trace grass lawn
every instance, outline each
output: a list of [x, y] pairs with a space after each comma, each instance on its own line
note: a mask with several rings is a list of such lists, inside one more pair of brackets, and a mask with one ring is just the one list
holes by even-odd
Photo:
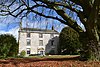
[[81, 55], [48, 55], [44, 56], [30, 56], [26, 58], [40, 58], [38, 59], [47, 58], [70, 58], [79, 57]]

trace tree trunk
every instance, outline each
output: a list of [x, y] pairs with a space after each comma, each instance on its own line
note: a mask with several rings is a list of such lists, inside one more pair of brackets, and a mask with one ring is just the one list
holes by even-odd
[[[100, 1], [99, 0], [95, 0], [93, 6], [92, 5], [91, 10], [85, 24], [86, 32], [84, 33], [80, 33], [80, 39], [83, 45], [82, 44], [83, 48], [83, 51], [82, 56], [86, 58], [87, 59], [96, 60], [100, 60], [100, 51], [99, 53], [100, 49], [100, 45], [99, 40], [100, 42], [98, 31], [98, 23], [100, 23], [98, 19], [99, 18], [98, 14], [99, 16], [99, 10], [100, 6], [99, 8], [100, 4]], [[86, 9], [85, 11], [87, 11]]]
[[[98, 39], [98, 35], [93, 33], [97, 33], [95, 32], [91, 32], [94, 34], [89, 33], [85, 32], [86, 33], [81, 33], [80, 36], [80, 40], [82, 44], [82, 50], [81, 55], [82, 59], [88, 60], [92, 60], [95, 61], [100, 60], [100, 51], [99, 53], [100, 49], [100, 44]], [[92, 30], [93, 30], [93, 29], [92, 28]]]

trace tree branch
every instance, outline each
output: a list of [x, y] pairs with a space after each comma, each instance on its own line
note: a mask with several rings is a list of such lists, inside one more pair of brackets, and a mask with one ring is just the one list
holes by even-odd
[[[46, 4], [50, 5], [49, 7], [50, 9], [50, 6], [52, 7], [53, 6], [62, 6], [68, 9], [69, 9], [74, 12], [78, 13], [80, 11], [74, 8], [71, 8], [73, 7], [67, 4], [63, 4], [58, 2], [53, 2], [45, 0], [42, 0], [44, 1], [40, 1]], [[35, 1], [39, 1], [41, 0], [37, 0]]]
[[57, 20], [61, 22], [61, 21], [64, 22], [65, 25], [65, 21], [61, 19], [57, 18], [59, 17], [47, 16], [34, 10], [31, 10], [31, 12], [35, 13], [46, 18], [51, 18]]
[[[84, 4], [82, 3], [87, 3], [83, 1], [86, 1], [84, 0], [69, 0], [76, 4], [82, 6]], [[87, 1], [88, 1], [89, 0], [87, 0]]]
[[58, 15], [62, 17], [66, 23], [68, 25], [73, 28], [78, 32], [83, 32], [82, 28], [78, 25], [76, 21], [75, 21], [70, 17], [61, 9], [57, 6], [60, 6], [58, 5], [63, 6], [70, 9], [71, 10], [77, 13], [78, 13], [78, 11], [74, 9], [73, 8], [68, 6], [69, 5], [63, 5], [59, 3], [54, 2], [56, 3], [45, 0], [39, 1], [41, 0], [35, 0], [38, 1], [45, 3], [49, 8], [50, 8], [56, 11]]
[[8, 5], [8, 7], [12, 6], [14, 3], [15, 2], [17, 1], [15, 0], [11, 2], [12, 3]]

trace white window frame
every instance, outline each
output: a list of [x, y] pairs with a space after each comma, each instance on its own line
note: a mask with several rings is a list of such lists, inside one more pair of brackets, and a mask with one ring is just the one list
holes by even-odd
[[30, 46], [31, 45], [31, 41], [32, 40], [28, 39], [25, 41], [27, 42], [27, 46]]
[[43, 40], [39, 40], [39, 46], [43, 46]]

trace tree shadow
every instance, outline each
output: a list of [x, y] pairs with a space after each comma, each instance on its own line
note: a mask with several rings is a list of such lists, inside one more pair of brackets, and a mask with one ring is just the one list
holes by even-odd
[[74, 60], [78, 61], [80, 57], [78, 56], [74, 57], [64, 58], [12, 58], [4, 60], [0, 60], [0, 64], [7, 64], [11, 63], [15, 65], [16, 65], [20, 63], [28, 63], [33, 62], [46, 61], [65, 61]]

